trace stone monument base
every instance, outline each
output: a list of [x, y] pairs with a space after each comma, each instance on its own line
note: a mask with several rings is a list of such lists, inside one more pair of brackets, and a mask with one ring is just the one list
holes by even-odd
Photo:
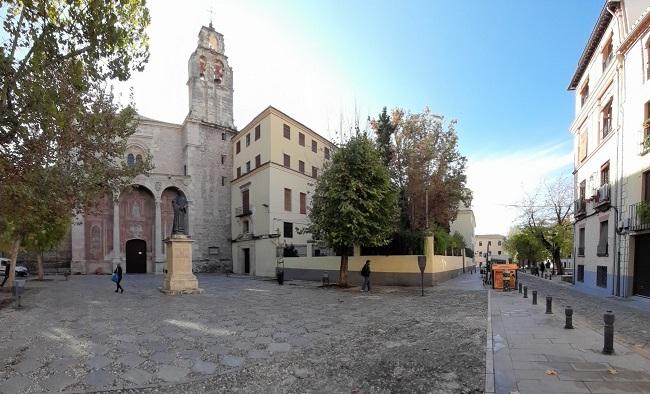
[[198, 287], [198, 281], [196, 277], [192, 272], [192, 246], [193, 240], [184, 235], [173, 235], [165, 240], [166, 246], [166, 260], [163, 283], [162, 287], [158, 289], [165, 294], [173, 295], [190, 294], [197, 294], [204, 291]]

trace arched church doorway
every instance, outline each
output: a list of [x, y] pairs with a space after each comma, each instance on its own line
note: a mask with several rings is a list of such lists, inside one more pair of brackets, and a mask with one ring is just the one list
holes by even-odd
[[147, 273], [146, 265], [147, 267], [146, 248], [146, 241], [139, 239], [133, 239], [126, 242], [126, 273]]

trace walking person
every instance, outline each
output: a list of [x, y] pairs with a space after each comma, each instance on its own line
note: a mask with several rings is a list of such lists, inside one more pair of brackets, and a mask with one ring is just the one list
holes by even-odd
[[4, 285], [8, 279], [9, 277], [10, 269], [10, 265], [8, 262], [6, 266], [5, 265], [4, 279], [1, 284], [0, 287], [4, 287]]
[[119, 291], [123, 294], [124, 290], [120, 284], [121, 281], [123, 276], [123, 273], [121, 265], [120, 266], [119, 262], [114, 272], [116, 276], [115, 282], [117, 286], [115, 291], [116, 293]]
[[540, 273], [540, 277], [544, 277], [545, 266], [544, 263], [540, 263], [539, 266]]
[[363, 278], [363, 283], [361, 291], [364, 292], [364, 291], [369, 292], [370, 290], [370, 276], [371, 272], [370, 267], [370, 260], [366, 260], [365, 264], [361, 270], [361, 274]]

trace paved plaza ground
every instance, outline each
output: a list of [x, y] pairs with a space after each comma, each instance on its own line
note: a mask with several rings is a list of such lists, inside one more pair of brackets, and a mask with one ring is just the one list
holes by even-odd
[[[647, 351], [649, 313], [642, 309], [631, 308], [627, 300], [597, 297], [579, 292], [563, 284], [521, 274], [521, 282], [529, 288], [527, 298], [515, 291], [507, 293], [491, 291], [489, 305], [491, 321], [488, 337], [488, 351], [486, 367], [487, 373], [487, 392], [528, 394], [545, 393], [650, 393], [650, 358]], [[610, 309], [616, 313], [614, 355], [603, 355], [603, 311]], [[574, 308], [574, 329], [564, 329], [564, 308], [568, 304]], [[545, 314], [545, 296], [553, 296], [553, 314]], [[532, 305], [532, 290], [538, 291], [538, 305]]]
[[188, 296], [166, 296], [157, 291], [163, 277], [152, 275], [127, 275], [124, 282], [125, 294], [115, 294], [109, 276], [73, 276], [67, 282], [60, 278], [46, 282], [29, 281], [22, 310], [10, 306], [0, 309], [0, 393], [20, 393], [62, 391], [76, 392], [110, 390], [133, 392], [238, 392], [278, 393], [329, 392], [405, 392], [476, 393], [484, 391], [487, 302], [486, 291], [478, 285], [478, 275], [467, 275], [427, 290], [423, 298], [417, 288], [381, 287], [366, 295], [355, 289], [320, 288], [315, 283], [289, 282], [280, 287], [274, 282], [213, 275], [199, 275], [204, 294]]

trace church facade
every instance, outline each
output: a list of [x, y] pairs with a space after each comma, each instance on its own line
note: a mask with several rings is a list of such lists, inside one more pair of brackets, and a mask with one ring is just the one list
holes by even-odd
[[154, 168], [149, 175], [136, 177], [132, 186], [118, 195], [106, 196], [95, 207], [76, 219], [71, 230], [71, 272], [86, 274], [110, 272], [121, 262], [127, 273], [145, 273], [162, 272], [165, 260], [165, 240], [171, 233], [173, 218], [172, 200], [179, 194], [184, 195], [189, 205], [186, 227], [193, 240], [193, 262], [195, 271], [232, 271], [231, 244], [231, 217], [232, 139], [237, 133], [233, 121], [233, 73], [226, 56], [223, 36], [210, 26], [200, 29], [197, 49], [189, 56], [188, 75], [189, 112], [181, 125], [140, 117], [136, 133], [129, 138], [126, 159], [131, 166], [150, 154]]

